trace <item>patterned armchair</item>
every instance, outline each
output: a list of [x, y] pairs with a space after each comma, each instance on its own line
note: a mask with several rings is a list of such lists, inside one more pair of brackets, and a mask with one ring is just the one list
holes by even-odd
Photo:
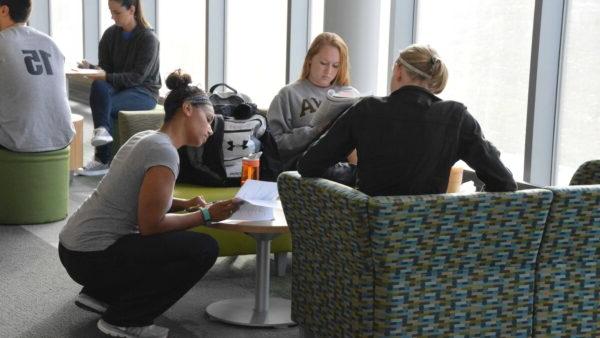
[[600, 184], [600, 160], [592, 160], [584, 163], [577, 169], [570, 181], [570, 185], [581, 185]]
[[538, 336], [589, 337], [597, 337], [600, 333], [600, 185], [588, 186], [550, 187], [554, 194], [538, 259], [536, 275], [536, 289], [534, 331]]
[[297, 173], [286, 172], [279, 176], [278, 189], [288, 224], [292, 233], [293, 262], [292, 273], [292, 318], [302, 326], [312, 329], [318, 337], [356, 336], [368, 336], [372, 334], [373, 312], [373, 286], [372, 281], [373, 261], [369, 240], [370, 230], [367, 226], [367, 195], [343, 185], [322, 179], [300, 179]]
[[306, 333], [320, 337], [440, 336], [459, 335], [528, 336], [532, 333], [535, 263], [552, 195], [551, 191], [538, 189], [506, 193], [485, 193], [379, 197], [371, 198], [353, 189], [322, 179], [306, 179], [293, 172], [285, 172], [279, 178], [279, 191], [292, 237], [294, 259], [292, 273], [292, 317]]

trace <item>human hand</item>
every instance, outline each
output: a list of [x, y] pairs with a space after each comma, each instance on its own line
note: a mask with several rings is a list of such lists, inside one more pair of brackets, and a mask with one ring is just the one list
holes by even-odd
[[85, 59], [80, 62], [77, 63], [78, 68], [87, 69], [91, 69], [95, 68], [94, 65], [93, 65], [86, 60]]
[[228, 218], [238, 209], [241, 204], [239, 200], [233, 199], [228, 200], [216, 202], [209, 206], [208, 208], [211, 218], [213, 222], [217, 222]]
[[206, 207], [207, 205], [207, 203], [203, 197], [204, 196], [197, 196], [187, 200], [184, 202], [184, 206], [185, 208], [202, 207]]

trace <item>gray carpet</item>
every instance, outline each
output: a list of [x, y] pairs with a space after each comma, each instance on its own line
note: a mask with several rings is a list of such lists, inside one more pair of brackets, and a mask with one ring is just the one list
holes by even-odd
[[[0, 337], [104, 337], [95, 327], [99, 316], [82, 310], [74, 305], [73, 300], [81, 287], [71, 280], [61, 265], [55, 248], [22, 228], [18, 227], [1, 226], [0, 234]], [[252, 297], [254, 290], [254, 267], [255, 261], [253, 256], [242, 256], [235, 258], [220, 258], [208, 274], [174, 306], [156, 320], [156, 323], [170, 328], [170, 337], [298, 337], [298, 328], [272, 328], [264, 329], [242, 328], [206, 319], [204, 309], [212, 302], [224, 299], [240, 297]], [[284, 277], [272, 277], [271, 295], [290, 299], [290, 273]]]

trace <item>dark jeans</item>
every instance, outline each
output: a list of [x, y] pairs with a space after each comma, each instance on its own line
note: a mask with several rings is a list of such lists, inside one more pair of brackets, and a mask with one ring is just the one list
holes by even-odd
[[59, 258], [73, 280], [84, 286], [82, 292], [108, 304], [108, 308], [102, 317], [109, 324], [126, 327], [151, 325], [154, 319], [167, 310], [201, 279], [214, 264], [218, 255], [218, 243], [211, 237], [204, 234], [187, 231], [179, 231], [147, 236], [133, 234], [122, 237], [105, 250], [89, 252], [71, 251], [59, 244]]
[[[119, 91], [107, 82], [102, 80], [96, 80], [91, 84], [90, 95], [90, 105], [94, 124], [94, 128], [104, 127], [111, 133], [113, 133], [113, 128], [112, 121], [118, 117], [118, 112], [122, 110], [149, 110], [155, 108], [157, 101], [149, 91], [140, 86], [129, 88]], [[100, 147], [96, 147], [95, 155], [96, 159], [103, 163], [109, 163], [112, 153], [112, 145], [108, 144]]]

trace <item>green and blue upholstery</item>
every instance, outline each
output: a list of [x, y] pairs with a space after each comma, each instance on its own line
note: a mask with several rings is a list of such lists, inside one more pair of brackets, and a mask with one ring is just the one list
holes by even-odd
[[355, 336], [360, 337], [417, 336], [496, 336], [525, 337], [532, 335], [535, 264], [552, 195], [548, 190], [536, 189], [506, 193], [486, 193], [377, 197], [369, 197], [357, 191], [323, 179], [300, 178], [296, 172], [285, 172], [278, 178], [279, 191], [292, 237], [294, 252], [292, 287], [292, 318], [310, 334], [320, 337]]
[[532, 329], [535, 263], [552, 194], [546, 190], [539, 189], [506, 193], [447, 194], [410, 196], [378, 197], [369, 200], [369, 222], [370, 226], [374, 260], [374, 336], [477, 336], [526, 337], [531, 335]]
[[373, 297], [372, 272], [373, 260], [369, 243], [369, 228], [367, 224], [367, 195], [343, 185], [323, 179], [299, 179], [297, 173], [286, 172], [279, 176], [278, 188], [284, 211], [292, 236], [293, 255], [292, 284], [292, 320], [311, 331], [317, 337], [349, 337], [368, 336], [372, 335], [373, 311]]
[[584, 163], [577, 169], [570, 181], [570, 185], [583, 185], [600, 184], [600, 160], [592, 160]]
[[600, 185], [590, 185], [586, 186], [550, 187], [554, 194], [538, 259], [536, 275], [536, 289], [534, 331], [536, 336], [587, 337], [598, 337], [600, 333]]
[[55, 151], [32, 153], [13, 152], [5, 149], [0, 149], [0, 224], [36, 224], [54, 222], [66, 218], [68, 211], [69, 189], [69, 147]]

